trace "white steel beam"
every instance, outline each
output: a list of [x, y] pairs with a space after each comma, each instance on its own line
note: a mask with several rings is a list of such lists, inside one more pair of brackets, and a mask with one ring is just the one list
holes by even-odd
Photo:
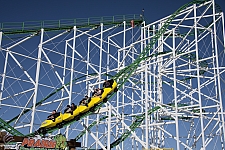
[[38, 47], [39, 48], [38, 51], [38, 57], [36, 71], [35, 87], [33, 99], [33, 104], [31, 117], [30, 128], [30, 133], [34, 132], [33, 131], [33, 127], [35, 114], [36, 108], [36, 101], [38, 93], [38, 89], [39, 77], [40, 71], [41, 59], [42, 49], [42, 45], [44, 33], [44, 29], [41, 29], [41, 32], [40, 43]]
[[[174, 91], [175, 107], [175, 113], [177, 114], [178, 112], [177, 97], [177, 84], [176, 69], [176, 61], [175, 56], [176, 58], [175, 47], [175, 30], [173, 30], [173, 71], [174, 75], [173, 73], [174, 83]], [[175, 147], [179, 150], [180, 150], [179, 135], [179, 127], [178, 116], [179, 115], [175, 115], [176, 127], [176, 137], [177, 137], [176, 142], [177, 146], [176, 144], [177, 147]]]

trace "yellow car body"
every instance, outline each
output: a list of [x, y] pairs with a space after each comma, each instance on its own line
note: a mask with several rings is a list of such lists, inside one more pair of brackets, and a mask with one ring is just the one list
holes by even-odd
[[79, 110], [79, 114], [87, 112], [89, 109], [89, 107], [81, 105], [80, 105], [76, 108]]
[[43, 122], [40, 127], [41, 128], [50, 128], [55, 126], [63, 121], [63, 115], [61, 112], [60, 114], [56, 119], [55, 117], [55, 121], [51, 120], [48, 119]]
[[63, 114], [63, 121], [68, 121], [74, 118], [74, 115], [70, 114], [72, 113], [67, 113], [67, 112]]
[[101, 97], [97, 96], [93, 96], [95, 97], [92, 97], [90, 102], [88, 103], [88, 107], [89, 109], [93, 107], [95, 106], [93, 105], [100, 103], [101, 101]]

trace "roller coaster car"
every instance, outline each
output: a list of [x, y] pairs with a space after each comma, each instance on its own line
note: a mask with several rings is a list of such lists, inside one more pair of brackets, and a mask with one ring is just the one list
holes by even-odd
[[48, 119], [43, 122], [40, 127], [41, 128], [50, 128], [56, 126], [56, 125], [61, 123], [63, 120], [63, 114], [61, 113], [59, 113], [59, 116], [53, 119]]
[[93, 107], [101, 102], [106, 98], [107, 98], [108, 95], [115, 91], [117, 91], [117, 84], [115, 80], [110, 80], [113, 81], [111, 87], [104, 88], [103, 91], [102, 95], [100, 96], [96, 96], [92, 97], [90, 102], [88, 103], [88, 107], [89, 109]]

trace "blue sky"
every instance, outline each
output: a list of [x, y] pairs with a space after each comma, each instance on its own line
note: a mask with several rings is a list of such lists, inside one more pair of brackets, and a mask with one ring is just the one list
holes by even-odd
[[[0, 22], [19, 22], [28, 21], [51, 20], [70, 19], [81, 18], [96, 17], [109, 16], [120, 15], [133, 14], [137, 14], [141, 13], [144, 7], [145, 21], [150, 22], [157, 20], [170, 14], [177, 10], [179, 7], [191, 0], [128, 0], [68, 0], [64, 1], [42, 0], [38, 0], [34, 1], [28, 0], [19, 0], [21, 1], [13, 0], [1, 0], [0, 18]], [[220, 5], [225, 12], [225, 0], [216, 0], [216, 3]]]

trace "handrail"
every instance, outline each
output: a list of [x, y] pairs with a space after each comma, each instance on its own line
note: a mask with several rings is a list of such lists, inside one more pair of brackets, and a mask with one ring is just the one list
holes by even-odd
[[54, 20], [36, 21], [16, 22], [8, 22], [0, 23], [0, 31], [1, 31], [5, 34], [14, 34], [31, 33], [40, 31], [41, 27], [45, 29], [45, 31], [50, 31], [68, 29], [72, 29], [74, 25], [78, 27], [76, 28], [88, 28], [96, 26], [98, 26], [102, 23], [106, 25], [120, 24], [124, 21], [129, 21], [134, 20], [134, 23], [140, 23], [144, 20], [143, 19], [140, 15], [141, 14], [131, 14], [129, 15], [120, 15], [112, 16], [98, 17], [84, 18], [70, 19]]

